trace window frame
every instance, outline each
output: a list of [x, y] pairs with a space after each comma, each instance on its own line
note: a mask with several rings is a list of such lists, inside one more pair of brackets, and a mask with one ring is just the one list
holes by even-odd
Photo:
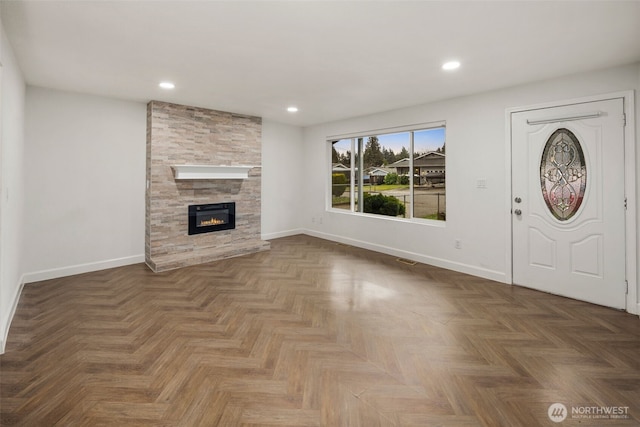
[[[446, 220], [419, 218], [414, 217], [414, 181], [413, 177], [414, 165], [414, 133], [416, 132], [439, 128], [445, 128], [445, 144], [446, 142], [446, 120], [385, 128], [327, 136], [325, 140], [329, 160], [325, 194], [325, 211], [350, 215], [373, 217], [385, 220], [418, 223], [444, 227], [446, 224]], [[407, 217], [401, 218], [363, 212], [362, 198], [364, 185], [358, 185], [358, 205], [356, 206], [355, 182], [357, 177], [356, 166], [358, 166], [358, 171], [362, 171], [362, 177], [364, 177], [363, 164], [365, 138], [383, 135], [405, 133], [409, 133], [409, 169], [410, 173], [409, 182], [409, 204], [412, 208], [407, 210]], [[349, 194], [350, 200], [350, 210], [332, 207], [332, 147], [336, 141], [351, 139]], [[445, 155], [445, 175], [447, 168], [448, 159]], [[445, 190], [445, 207], [447, 196]]]

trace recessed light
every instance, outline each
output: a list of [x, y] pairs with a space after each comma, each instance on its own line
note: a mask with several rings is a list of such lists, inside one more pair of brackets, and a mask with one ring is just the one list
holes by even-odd
[[447, 71], [454, 70], [460, 67], [460, 65], [461, 65], [459, 61], [451, 61], [447, 62], [442, 65], [442, 69]]
[[175, 88], [175, 84], [170, 82], [161, 82], [158, 86], [164, 89], [173, 89]]
[[298, 112], [298, 108], [294, 106], [291, 106], [287, 108], [287, 110], [288, 112], [293, 113]]

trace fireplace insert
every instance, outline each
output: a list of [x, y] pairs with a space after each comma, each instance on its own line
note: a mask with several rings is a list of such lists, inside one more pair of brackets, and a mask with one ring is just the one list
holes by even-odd
[[188, 209], [189, 219], [189, 235], [212, 232], [231, 229], [235, 229], [235, 202], [210, 204], [196, 205], [189, 205]]

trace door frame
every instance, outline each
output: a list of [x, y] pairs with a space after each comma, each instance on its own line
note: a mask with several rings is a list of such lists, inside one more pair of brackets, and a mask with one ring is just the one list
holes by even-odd
[[627, 200], [627, 208], [625, 212], [625, 275], [628, 285], [628, 291], [626, 297], [626, 311], [633, 314], [640, 315], [640, 303], [637, 298], [639, 294], [637, 276], [637, 225], [636, 168], [635, 113], [635, 95], [634, 90], [629, 90], [598, 95], [517, 107], [507, 108], [505, 112], [505, 129], [506, 195], [505, 211], [509, 219], [506, 223], [506, 267], [505, 276], [507, 284], [513, 285], [513, 240], [512, 225], [513, 217], [511, 213], [513, 196], [512, 183], [513, 172], [512, 167], [512, 114], [516, 113], [562, 106], [615, 99], [623, 99], [623, 108], [626, 118], [626, 125], [623, 131], [624, 137], [624, 173], [625, 193]]

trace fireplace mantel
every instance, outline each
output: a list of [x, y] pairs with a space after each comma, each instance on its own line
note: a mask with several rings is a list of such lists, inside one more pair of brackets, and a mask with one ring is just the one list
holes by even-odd
[[237, 165], [172, 165], [171, 167], [174, 173], [174, 178], [177, 180], [191, 180], [236, 179], [247, 179], [249, 170], [259, 166]]

